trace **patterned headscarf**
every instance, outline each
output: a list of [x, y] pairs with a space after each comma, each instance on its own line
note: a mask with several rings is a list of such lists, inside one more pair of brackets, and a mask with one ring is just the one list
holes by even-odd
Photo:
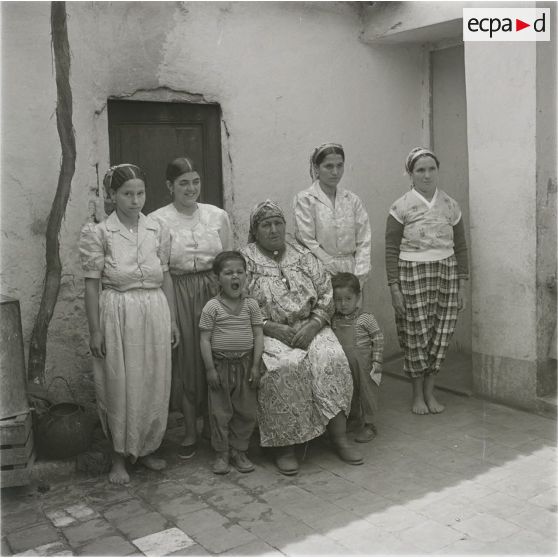
[[333, 143], [325, 143], [321, 145], [316, 147], [315, 147], [311, 155], [310, 160], [310, 175], [313, 181], [317, 180], [318, 176], [318, 168], [316, 162], [317, 159], [320, 154], [327, 149], [332, 148], [339, 150], [343, 153], [343, 159], [344, 157], [344, 149], [341, 144]]
[[431, 157], [435, 160], [439, 167], [439, 161], [436, 155], [430, 150], [426, 148], [422, 147], [416, 147], [411, 150], [406, 159], [405, 164], [405, 169], [407, 174], [411, 175], [414, 165], [418, 159], [426, 156]]
[[285, 218], [284, 213], [280, 206], [274, 201], [268, 199], [255, 205], [252, 210], [250, 216], [250, 227], [248, 239], [248, 243], [256, 242], [255, 232], [260, 222], [265, 219], [272, 217], [280, 217], [285, 223]]

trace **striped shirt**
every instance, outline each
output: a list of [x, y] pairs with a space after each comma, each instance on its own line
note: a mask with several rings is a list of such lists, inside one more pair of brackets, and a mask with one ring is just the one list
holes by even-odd
[[377, 362], [381, 364], [383, 361], [384, 336], [374, 316], [369, 313], [363, 312], [358, 315], [354, 314], [346, 316], [335, 313], [332, 319], [332, 327], [335, 332], [335, 324], [341, 322], [353, 322], [355, 330], [355, 345], [365, 357], [365, 365], [370, 371], [373, 362]]
[[209, 300], [202, 310], [199, 325], [201, 330], [211, 331], [211, 346], [213, 351], [246, 351], [252, 349], [254, 340], [253, 331], [253, 326], [263, 326], [262, 314], [256, 300], [252, 298], [244, 298], [238, 315], [231, 314], [220, 301], [218, 296]]

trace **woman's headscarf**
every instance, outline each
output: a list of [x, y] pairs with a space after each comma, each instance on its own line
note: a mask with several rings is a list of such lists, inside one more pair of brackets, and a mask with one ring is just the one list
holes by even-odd
[[248, 239], [248, 242], [251, 243], [256, 241], [255, 233], [260, 222], [265, 219], [272, 217], [280, 217], [285, 223], [286, 221], [282, 208], [274, 201], [268, 199], [259, 203], [253, 207], [250, 216], [250, 227]]
[[405, 168], [406, 172], [410, 175], [412, 174], [412, 170], [416, 162], [419, 158], [427, 156], [433, 158], [439, 167], [439, 161], [436, 155], [430, 150], [426, 148], [422, 147], [416, 147], [411, 150], [406, 159], [405, 164]]
[[321, 145], [316, 147], [315, 147], [311, 155], [310, 160], [310, 175], [313, 181], [317, 180], [318, 176], [318, 167], [316, 162], [319, 155], [323, 152], [328, 149], [332, 149], [334, 153], [340, 150], [343, 154], [344, 158], [344, 149], [341, 144], [333, 143], [325, 143]]

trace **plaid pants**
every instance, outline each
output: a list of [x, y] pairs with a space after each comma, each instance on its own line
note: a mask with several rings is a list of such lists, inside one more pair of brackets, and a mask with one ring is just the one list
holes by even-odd
[[400, 345], [404, 351], [404, 372], [412, 378], [438, 373], [445, 358], [450, 341], [455, 329], [458, 313], [458, 290], [457, 263], [454, 255], [443, 260], [430, 262], [418, 262], [399, 260], [399, 268], [400, 284], [406, 307], [406, 314], [404, 318], [396, 317], [396, 325]]

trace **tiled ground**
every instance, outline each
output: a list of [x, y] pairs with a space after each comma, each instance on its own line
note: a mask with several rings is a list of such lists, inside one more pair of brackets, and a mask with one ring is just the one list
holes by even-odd
[[290, 479], [277, 473], [268, 455], [255, 447], [250, 452], [258, 467], [254, 473], [243, 475], [235, 471], [224, 477], [216, 477], [209, 470], [211, 454], [206, 446], [191, 461], [183, 462], [174, 456], [180, 432], [170, 431], [161, 452], [169, 461], [169, 469], [159, 474], [137, 467], [128, 486], [114, 489], [105, 479], [76, 474], [50, 482], [50, 489], [42, 494], [37, 483], [25, 488], [2, 490], [2, 555], [50, 556], [69, 555], [276, 555], [398, 555], [531, 555], [556, 555], [556, 425], [554, 421], [471, 398], [441, 392], [440, 397], [449, 407], [443, 415], [418, 417], [408, 412], [409, 384], [387, 376], [382, 388], [382, 408], [378, 421], [379, 435], [373, 443], [361, 445], [367, 462], [357, 467], [344, 464], [331, 452], [325, 439], [297, 448], [303, 463], [299, 476]]

